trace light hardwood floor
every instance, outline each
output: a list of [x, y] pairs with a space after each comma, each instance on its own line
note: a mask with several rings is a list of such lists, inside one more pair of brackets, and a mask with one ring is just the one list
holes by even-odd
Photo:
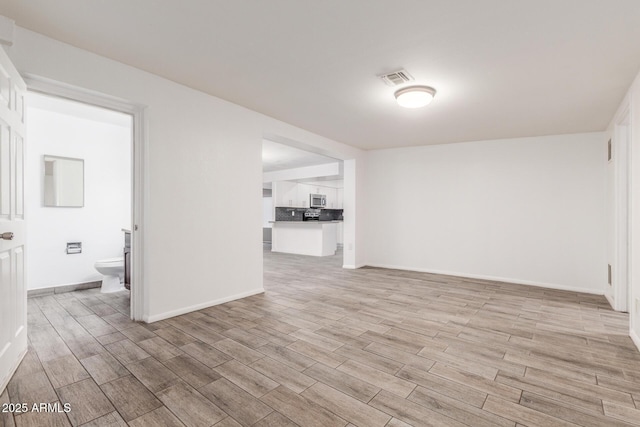
[[640, 425], [640, 354], [627, 336], [628, 315], [612, 311], [603, 297], [510, 284], [385, 269], [342, 270], [340, 256], [320, 258], [265, 253], [265, 293], [148, 325], [131, 322], [128, 318], [128, 295], [102, 295], [92, 290], [29, 299], [29, 352], [1, 398], [0, 403], [70, 403], [70, 413], [0, 414], [0, 426], [130, 425], [135, 426], [358, 426], [605, 426]]

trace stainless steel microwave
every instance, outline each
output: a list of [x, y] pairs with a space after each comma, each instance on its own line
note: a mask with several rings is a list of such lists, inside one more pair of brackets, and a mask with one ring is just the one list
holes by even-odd
[[326, 206], [326, 195], [316, 194], [310, 194], [310, 201], [309, 203], [311, 208], [325, 208]]

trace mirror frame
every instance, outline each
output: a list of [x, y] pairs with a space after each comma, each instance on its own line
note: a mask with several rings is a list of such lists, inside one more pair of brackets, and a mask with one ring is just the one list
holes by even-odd
[[[42, 207], [63, 208], [81, 208], [85, 206], [85, 176], [84, 159], [50, 155], [44, 154], [42, 166], [43, 164], [42, 189]], [[79, 205], [46, 205], [46, 199], [45, 193], [46, 189], [45, 187], [46, 171], [46, 163], [48, 159], [59, 160], [66, 160], [79, 161], [82, 166], [82, 203]]]

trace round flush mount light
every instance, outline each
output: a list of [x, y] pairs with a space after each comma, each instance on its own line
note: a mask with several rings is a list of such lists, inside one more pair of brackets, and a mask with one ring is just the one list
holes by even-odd
[[433, 99], [436, 93], [434, 88], [426, 86], [410, 86], [396, 91], [394, 95], [399, 105], [406, 108], [419, 108], [428, 105]]

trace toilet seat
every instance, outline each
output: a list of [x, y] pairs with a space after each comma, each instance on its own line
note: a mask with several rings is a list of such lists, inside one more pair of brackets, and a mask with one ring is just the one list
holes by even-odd
[[115, 267], [120, 265], [121, 263], [124, 267], [124, 257], [120, 257], [116, 258], [112, 258], [100, 260], [95, 263], [95, 265], [100, 266], [104, 266], [106, 267], [111, 266]]

